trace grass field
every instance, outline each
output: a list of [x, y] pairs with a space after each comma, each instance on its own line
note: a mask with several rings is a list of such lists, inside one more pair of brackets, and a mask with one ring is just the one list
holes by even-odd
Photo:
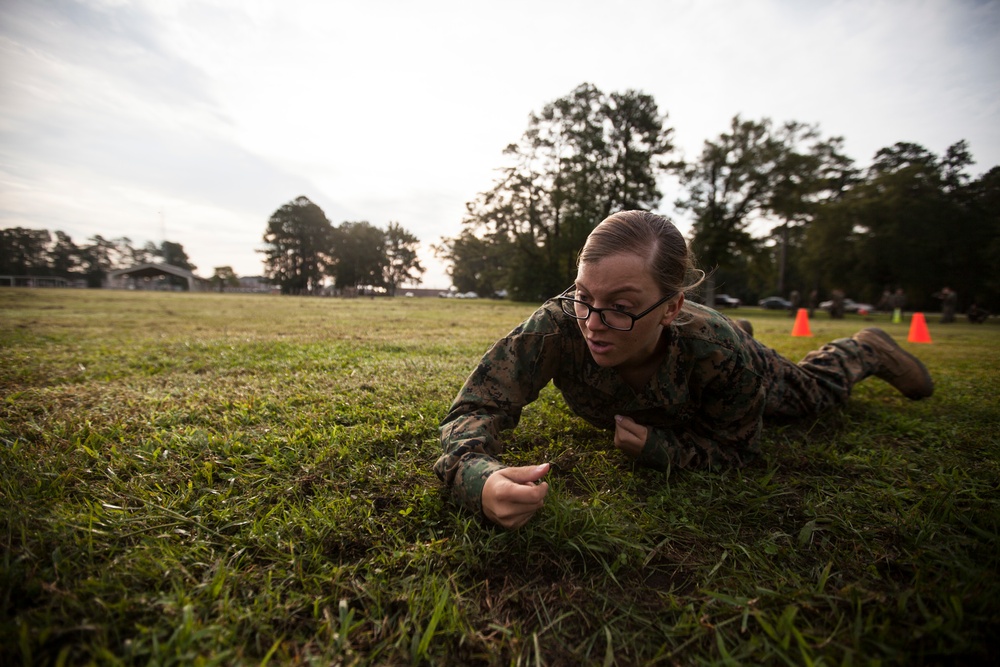
[[[571, 415], [551, 386], [525, 413], [505, 462], [562, 461], [545, 508], [524, 529], [505, 533], [454, 507], [430, 469], [439, 452], [437, 423], [485, 349], [532, 311], [533, 305], [428, 299], [343, 300], [239, 295], [0, 289], [0, 664], [274, 665], [279, 664], [629, 665], [638, 664], [970, 664], [995, 659], [1000, 643], [1000, 325], [931, 324], [932, 345], [903, 344], [926, 361], [938, 385], [933, 399], [910, 403], [877, 379], [864, 382], [845, 408], [804, 423], [767, 426], [762, 459], [741, 471], [660, 473], [634, 467], [612, 448], [609, 437]], [[870, 321], [813, 318], [811, 339], [790, 337], [792, 320], [782, 313], [740, 309], [755, 323], [757, 338], [795, 359], [827, 340], [850, 334]], [[871, 319], [905, 341], [907, 326]]]

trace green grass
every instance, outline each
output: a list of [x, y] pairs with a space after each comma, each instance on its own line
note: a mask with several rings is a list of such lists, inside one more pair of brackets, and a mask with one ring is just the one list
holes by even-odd
[[[847, 407], [807, 422], [767, 425], [762, 459], [742, 471], [659, 473], [631, 466], [612, 448], [609, 437], [572, 416], [551, 386], [527, 411], [510, 440], [509, 462], [561, 461], [545, 508], [522, 530], [505, 533], [454, 507], [429, 468], [438, 455], [437, 423], [486, 347], [534, 310], [529, 304], [412, 299], [342, 300], [239, 295], [0, 289], [0, 664], [202, 665], [353, 664], [559, 665], [704, 664], [970, 664], [996, 656], [1000, 623], [1000, 361], [1000, 325], [940, 324], [930, 315], [932, 345], [904, 345], [925, 359], [938, 385], [933, 399], [910, 403], [876, 379], [861, 384]], [[760, 339], [793, 358], [874, 321], [905, 341], [906, 327], [878, 318], [812, 319], [813, 339], [790, 337], [792, 319], [782, 314], [745, 309]]]

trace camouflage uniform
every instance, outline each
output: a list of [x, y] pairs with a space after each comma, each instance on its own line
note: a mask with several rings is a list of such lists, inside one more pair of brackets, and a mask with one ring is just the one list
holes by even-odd
[[658, 469], [740, 465], [758, 451], [763, 416], [802, 417], [846, 401], [854, 383], [875, 372], [877, 362], [874, 351], [852, 339], [839, 339], [808, 355], [797, 365], [753, 339], [726, 317], [709, 308], [689, 303], [677, 322], [664, 329], [669, 345], [656, 373], [642, 392], [634, 391], [614, 369], [599, 367], [593, 360], [576, 321], [564, 313], [556, 300], [550, 300], [489, 350], [462, 387], [440, 429], [444, 452], [433, 468], [459, 502], [475, 512], [481, 512], [481, 494], [487, 476], [504, 467], [496, 458], [503, 448], [500, 432], [516, 427], [523, 409], [552, 380], [572, 410], [595, 426], [614, 431], [616, 414], [627, 415], [650, 430], [638, 462]]

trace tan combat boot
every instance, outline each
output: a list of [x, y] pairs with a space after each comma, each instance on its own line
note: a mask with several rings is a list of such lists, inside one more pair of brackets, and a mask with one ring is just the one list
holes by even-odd
[[871, 348], [878, 356], [878, 367], [874, 375], [886, 381], [910, 399], [917, 400], [931, 396], [934, 388], [932, 379], [927, 369], [921, 361], [901, 348], [890, 335], [878, 328], [865, 328], [853, 336], [855, 340]]

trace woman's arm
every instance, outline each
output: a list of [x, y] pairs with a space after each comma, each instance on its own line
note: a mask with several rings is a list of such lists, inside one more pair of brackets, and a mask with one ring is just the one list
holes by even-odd
[[[496, 459], [504, 449], [500, 433], [516, 427], [524, 406], [535, 400], [541, 390], [553, 377], [559, 364], [559, 335], [544, 306], [526, 322], [492, 346], [466, 381], [441, 425], [441, 440], [444, 452], [434, 465], [435, 474], [451, 489], [455, 499], [474, 512], [484, 512], [483, 491], [488, 479], [498, 471], [507, 468]], [[531, 481], [532, 489], [546, 488]], [[506, 514], [510, 508], [499, 508], [499, 513]]]

